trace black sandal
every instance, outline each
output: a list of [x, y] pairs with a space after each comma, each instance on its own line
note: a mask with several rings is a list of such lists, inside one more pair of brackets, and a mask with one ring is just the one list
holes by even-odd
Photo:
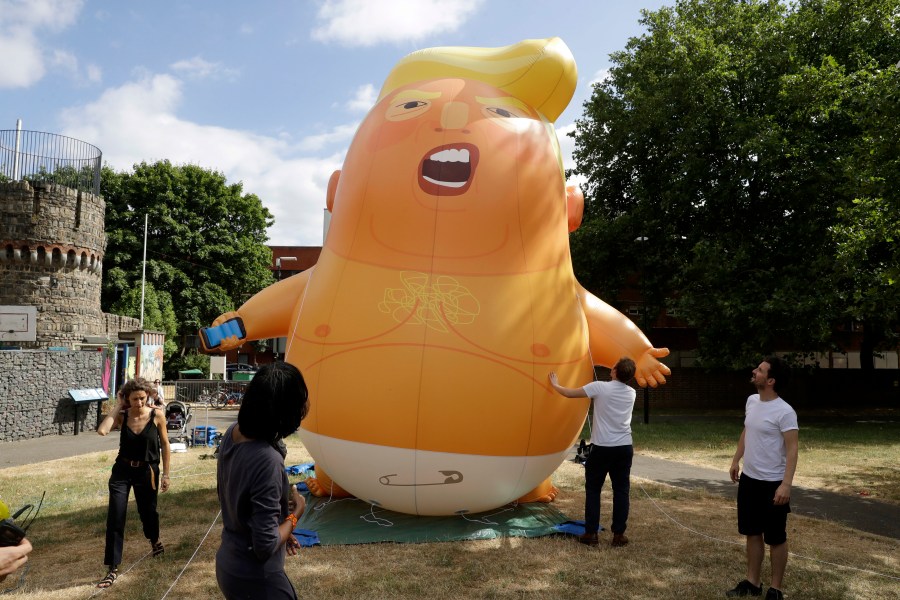
[[118, 573], [116, 568], [109, 570], [105, 577], [97, 584], [97, 588], [104, 589], [111, 587], [118, 577]]
[[152, 552], [152, 557], [158, 557], [164, 553], [164, 545], [159, 541], [151, 542]]

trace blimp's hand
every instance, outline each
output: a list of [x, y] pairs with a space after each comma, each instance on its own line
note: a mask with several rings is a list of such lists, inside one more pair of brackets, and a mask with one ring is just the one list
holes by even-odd
[[200, 328], [200, 337], [204, 352], [212, 351], [219, 352], [230, 350], [241, 346], [246, 340], [247, 334], [241, 316], [236, 312], [227, 312], [215, 319], [212, 326], [207, 328]]
[[671, 370], [657, 359], [670, 355], [668, 348], [649, 348], [640, 356], [636, 362], [636, 372], [635, 376], [638, 383], [641, 387], [645, 387], [649, 384], [653, 388], [666, 383], [666, 376], [671, 375]]

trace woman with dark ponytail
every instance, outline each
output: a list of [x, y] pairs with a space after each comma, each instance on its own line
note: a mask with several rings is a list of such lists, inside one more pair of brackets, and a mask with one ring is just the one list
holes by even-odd
[[227, 600], [250, 598], [281, 599], [296, 599], [297, 595], [284, 571], [284, 554], [295, 555], [297, 546], [292, 533], [305, 508], [305, 500], [288, 481], [284, 468], [286, 449], [282, 438], [295, 432], [308, 411], [308, 393], [302, 374], [292, 364], [277, 362], [263, 367], [254, 375], [243, 397], [237, 423], [227, 430], [220, 445], [217, 475], [218, 493], [223, 519], [222, 542], [216, 556], [216, 574], [219, 587]]

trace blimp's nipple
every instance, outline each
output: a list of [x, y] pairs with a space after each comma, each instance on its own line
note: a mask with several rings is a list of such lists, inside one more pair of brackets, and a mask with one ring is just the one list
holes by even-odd
[[545, 344], [537, 343], [531, 346], [531, 351], [534, 356], [541, 357], [546, 357], [552, 354], [550, 350]]

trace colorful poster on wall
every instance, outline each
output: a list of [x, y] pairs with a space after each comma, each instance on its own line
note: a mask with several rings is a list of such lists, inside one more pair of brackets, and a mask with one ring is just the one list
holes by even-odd
[[140, 358], [141, 362], [140, 369], [140, 376], [150, 381], [159, 380], [163, 379], [163, 345], [144, 344], [141, 348]]

